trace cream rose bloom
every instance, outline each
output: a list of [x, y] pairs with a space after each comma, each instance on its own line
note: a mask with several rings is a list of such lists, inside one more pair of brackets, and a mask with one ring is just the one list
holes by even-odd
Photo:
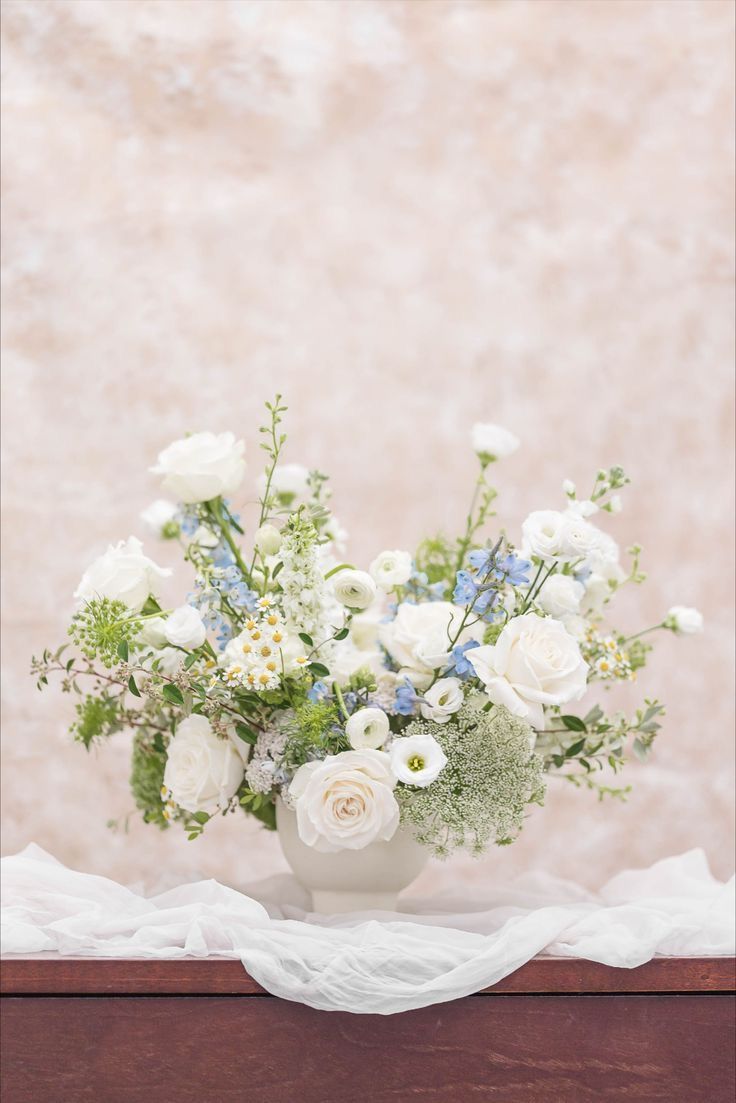
[[588, 667], [582, 657], [578, 642], [558, 620], [527, 614], [510, 620], [501, 632], [495, 645], [486, 645], [466, 652], [466, 657], [482, 682], [491, 701], [507, 707], [512, 714], [522, 717], [533, 727], [541, 729], [544, 723], [543, 705], [560, 705], [581, 698], [586, 691]]
[[496, 460], [508, 457], [518, 449], [520, 441], [511, 431], [492, 423], [476, 423], [472, 430], [472, 443], [474, 451], [481, 457]]
[[332, 579], [334, 595], [340, 603], [349, 608], [363, 610], [372, 605], [377, 593], [376, 584], [368, 573], [350, 568], [338, 572]]
[[94, 598], [105, 598], [122, 601], [132, 612], [139, 612], [151, 594], [156, 594], [159, 580], [170, 576], [172, 572], [170, 568], [161, 568], [143, 553], [143, 546], [140, 540], [132, 536], [127, 540], [108, 547], [107, 551], [87, 568], [73, 596], [80, 602], [88, 601]]
[[150, 471], [163, 476], [163, 487], [182, 502], [191, 503], [204, 502], [220, 496], [233, 494], [240, 486], [245, 471], [244, 442], [235, 440], [234, 434], [228, 432], [217, 434], [210, 432], [199, 432], [174, 442], [159, 454], [157, 464]]
[[541, 510], [530, 513], [522, 524], [523, 550], [524, 554], [535, 556], [545, 562], [556, 561], [562, 558], [565, 553], [565, 518], [561, 512], [550, 510]]
[[358, 850], [376, 841], [387, 841], [392, 838], [399, 824], [399, 807], [393, 792], [396, 780], [391, 769], [389, 756], [385, 752], [369, 749], [360, 751], [345, 751], [322, 760], [307, 763], [298, 769], [287, 793], [295, 806], [299, 836], [303, 842], [321, 852], [330, 853], [345, 849]]
[[412, 558], [409, 552], [398, 550], [381, 552], [370, 565], [369, 572], [380, 589], [387, 593], [404, 584], [410, 579], [412, 568]]
[[206, 636], [206, 630], [200, 615], [196, 609], [189, 605], [183, 605], [175, 610], [167, 619], [164, 630], [166, 639], [172, 646], [182, 648], [186, 650], [195, 650], [204, 643]]
[[170, 790], [174, 802], [191, 813], [201, 811], [212, 814], [224, 808], [238, 789], [244, 775], [244, 763], [230, 740], [216, 735], [207, 719], [199, 715], [192, 715], [181, 722], [169, 744], [164, 775], [164, 786]]
[[[430, 680], [435, 671], [449, 665], [451, 659], [450, 644], [466, 611], [448, 602], [409, 603], [400, 603], [393, 621], [380, 625], [378, 638], [388, 653], [406, 675], [420, 688]], [[482, 639], [484, 625], [478, 624], [462, 630], [457, 643], [463, 643], [471, 639]]]

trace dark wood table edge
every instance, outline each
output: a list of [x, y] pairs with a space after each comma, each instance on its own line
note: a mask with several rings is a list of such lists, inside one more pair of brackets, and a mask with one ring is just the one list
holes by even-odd
[[[108, 959], [34, 955], [4, 957], [0, 962], [0, 992], [7, 996], [143, 995], [240, 996], [271, 996], [247, 974], [239, 960], [225, 958], [137, 959]], [[736, 958], [724, 957], [658, 957], [633, 969], [617, 968], [577, 958], [538, 957], [520, 967], [493, 986], [479, 991], [478, 996], [568, 994], [590, 995], [607, 994], [729, 994], [736, 991]]]

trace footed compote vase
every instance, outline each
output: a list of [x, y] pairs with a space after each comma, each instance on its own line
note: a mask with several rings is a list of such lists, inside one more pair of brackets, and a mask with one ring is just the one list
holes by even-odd
[[400, 827], [389, 841], [378, 841], [358, 850], [343, 850], [333, 853], [323, 853], [305, 844], [298, 834], [296, 814], [279, 800], [277, 804], [277, 829], [284, 855], [298, 881], [311, 894], [313, 911], [325, 914], [332, 914], [371, 910], [395, 910], [399, 893], [415, 879], [426, 864], [429, 852], [417, 842], [409, 830]]

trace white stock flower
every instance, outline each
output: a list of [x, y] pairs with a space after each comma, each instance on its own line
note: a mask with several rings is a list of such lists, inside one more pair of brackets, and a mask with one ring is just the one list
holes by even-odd
[[150, 469], [155, 473], [163, 476], [163, 486], [180, 501], [187, 503], [197, 503], [232, 494], [239, 488], [245, 471], [244, 442], [235, 440], [234, 434], [228, 432], [217, 434], [210, 432], [200, 432], [176, 441], [171, 444], [159, 454], [157, 465]]
[[702, 632], [705, 620], [699, 610], [693, 607], [673, 606], [669, 610], [664, 623], [669, 629], [682, 634], [694, 634]]
[[195, 650], [204, 643], [206, 636], [206, 630], [198, 611], [190, 605], [184, 605], [177, 608], [168, 618], [165, 625], [165, 635], [167, 640], [172, 646], [182, 648], [186, 650]]
[[276, 554], [280, 550], [282, 539], [280, 531], [270, 523], [266, 523], [259, 528], [255, 534], [253, 543], [256, 550], [265, 556], [271, 556]]
[[560, 705], [581, 698], [586, 690], [588, 667], [582, 657], [577, 640], [555, 619], [526, 614], [510, 620], [501, 632], [495, 645], [482, 646], [466, 652], [466, 657], [482, 682], [491, 701], [507, 707], [511, 713], [528, 721], [534, 728], [542, 728], [544, 721], [543, 705]]
[[364, 708], [357, 711], [350, 716], [345, 726], [345, 731], [351, 746], [354, 750], [370, 749], [379, 749], [384, 745], [389, 733], [389, 722], [386, 713], [378, 708]]
[[472, 445], [474, 450], [479, 457], [495, 460], [506, 458], [515, 452], [520, 444], [519, 439], [510, 431], [500, 426], [490, 423], [476, 423], [472, 429]]
[[430, 735], [414, 735], [395, 739], [390, 748], [391, 767], [398, 780], [408, 785], [424, 788], [430, 785], [438, 776], [447, 762], [447, 757], [435, 738]]
[[393, 792], [395, 781], [388, 754], [381, 751], [368, 749], [360, 751], [348, 751], [304, 764], [297, 771], [287, 792], [296, 809], [298, 833], [303, 843], [321, 852], [333, 853], [343, 849], [358, 850], [376, 841], [387, 841], [392, 838], [399, 824], [399, 807]]
[[373, 603], [377, 592], [376, 584], [368, 573], [350, 568], [338, 572], [332, 579], [334, 595], [340, 603], [349, 608], [364, 610]]
[[237, 790], [243, 778], [244, 766], [242, 759], [229, 739], [217, 736], [206, 718], [200, 715], [192, 715], [181, 722], [167, 748], [167, 759], [164, 774], [164, 785], [170, 790], [174, 803], [192, 813], [201, 811], [212, 814], [224, 808]]
[[173, 521], [177, 511], [177, 504], [167, 499], [155, 499], [146, 509], [141, 512], [140, 517], [147, 529], [157, 538], [161, 538], [164, 534], [164, 528]]
[[369, 572], [380, 589], [387, 593], [393, 590], [398, 586], [404, 585], [410, 578], [412, 569], [412, 558], [409, 552], [399, 550], [387, 551], [382, 552], [374, 559], [369, 568]]
[[111, 546], [87, 568], [73, 596], [82, 603], [99, 597], [122, 601], [132, 612], [139, 612], [150, 595], [156, 593], [158, 580], [171, 576], [171, 569], [160, 567], [144, 554], [141, 541], [132, 536], [127, 540]]
[[[277, 465], [272, 475], [269, 493], [283, 498], [290, 504], [295, 504], [308, 498], [310, 494], [309, 483], [309, 469], [303, 465], [295, 463]], [[258, 489], [261, 496], [265, 495], [266, 485], [266, 475], [260, 475], [258, 482]]]
[[585, 593], [585, 587], [571, 576], [556, 573], [547, 578], [538, 594], [537, 601], [541, 608], [551, 616], [560, 619], [566, 616], [579, 613], [582, 599]]
[[448, 722], [453, 714], [457, 712], [463, 705], [464, 697], [459, 678], [450, 677], [440, 679], [423, 694], [424, 700], [420, 707], [423, 717], [441, 724]]
[[[380, 625], [379, 632], [380, 641], [393, 660], [418, 688], [438, 670], [450, 664], [451, 656], [450, 645], [465, 614], [465, 610], [448, 602], [440, 602], [400, 603], [394, 620]], [[472, 639], [482, 640], [484, 627], [482, 622], [464, 629], [457, 640], [457, 645]]]

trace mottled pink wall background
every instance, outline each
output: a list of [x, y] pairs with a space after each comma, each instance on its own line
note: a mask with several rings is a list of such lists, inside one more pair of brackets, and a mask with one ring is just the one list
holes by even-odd
[[384, 546], [411, 547], [429, 530], [462, 524], [474, 470], [467, 430], [478, 416], [506, 424], [523, 438], [524, 449], [502, 466], [500, 509], [512, 534], [530, 508], [557, 504], [564, 476], [585, 484], [596, 467], [622, 460], [634, 480], [625, 509], [608, 527], [623, 546], [640, 539], [651, 584], [621, 601], [619, 626], [633, 630], [678, 602], [702, 607], [708, 632], [696, 640], [663, 639], [642, 688], [667, 700], [670, 710], [652, 765], [628, 770], [635, 789], [628, 806], [603, 805], [558, 783], [515, 847], [426, 872], [424, 886], [462, 878], [479, 883], [536, 865], [594, 886], [613, 871], [702, 844], [719, 876], [732, 871], [732, 466], [733, 4], [720, 0], [7, 0], [4, 4], [4, 693], [3, 848], [11, 853], [33, 839], [72, 865], [129, 880], [204, 873], [244, 881], [284, 868], [277, 841], [249, 822], [218, 822], [195, 844], [131, 820], [128, 834], [107, 831], [105, 821], [130, 811], [126, 736], [88, 757], [66, 734], [73, 702], [54, 693], [38, 696], [27, 673], [30, 654], [63, 638], [78, 575], [107, 541], [142, 532], [137, 515], [159, 489], [147, 469], [162, 446], [188, 429], [233, 429], [246, 437], [255, 480], [260, 404], [278, 388], [290, 400], [288, 457], [333, 472], [335, 509], [351, 534], [351, 558], [364, 563]]

